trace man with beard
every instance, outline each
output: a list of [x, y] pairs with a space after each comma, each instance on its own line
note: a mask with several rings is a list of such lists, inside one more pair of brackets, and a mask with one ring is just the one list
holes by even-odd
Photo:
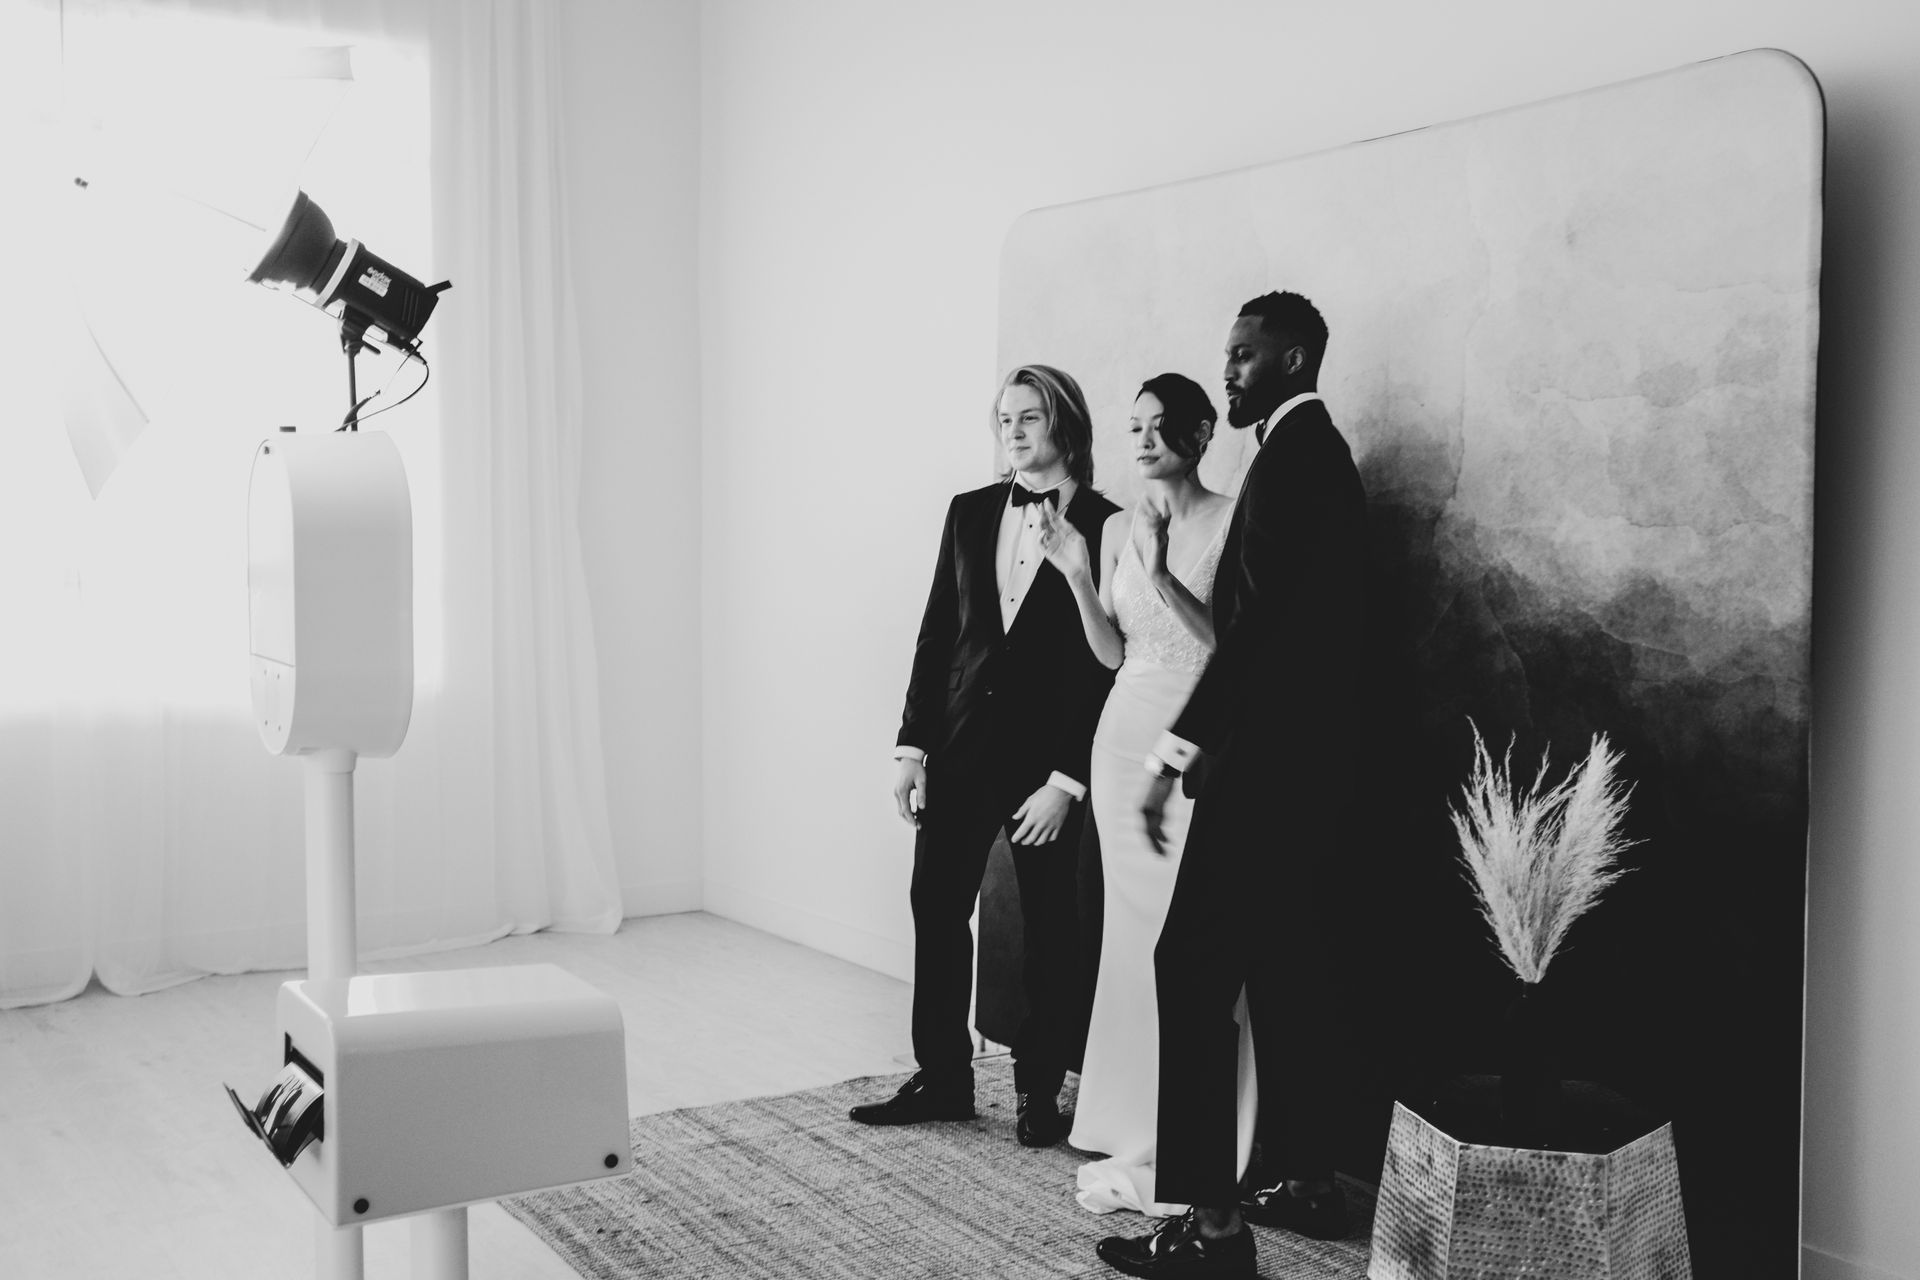
[[[1365, 553], [1365, 497], [1352, 455], [1315, 388], [1328, 333], [1317, 308], [1296, 293], [1270, 293], [1245, 304], [1228, 337], [1225, 382], [1233, 427], [1255, 426], [1258, 445], [1232, 514], [1212, 602], [1218, 647], [1182, 712], [1145, 764], [1157, 778], [1142, 803], [1142, 817], [1157, 845], [1165, 802], [1182, 773], [1196, 801], [1170, 907], [1154, 957], [1161, 1031], [1157, 1196], [1194, 1207], [1142, 1237], [1101, 1240], [1100, 1258], [1139, 1277], [1254, 1276], [1257, 1264], [1248, 1220], [1324, 1239], [1344, 1235], [1348, 1217], [1333, 1175], [1335, 1071], [1324, 1033], [1339, 1018], [1319, 880], [1333, 853], [1340, 816], [1352, 793]], [[1242, 1197], [1236, 1178], [1235, 1097], [1238, 1030], [1232, 1011], [1243, 985], [1248, 998], [1258, 1080], [1262, 1165], [1272, 1185]]]

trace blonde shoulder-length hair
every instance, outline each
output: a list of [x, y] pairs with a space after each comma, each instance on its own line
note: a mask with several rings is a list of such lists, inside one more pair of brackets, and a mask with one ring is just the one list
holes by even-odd
[[[999, 403], [1006, 390], [1017, 385], [1029, 386], [1037, 392], [1046, 415], [1053, 440], [1064, 456], [1068, 472], [1082, 487], [1091, 488], [1093, 483], [1092, 425], [1084, 394], [1074, 377], [1059, 369], [1042, 364], [1028, 364], [1017, 367], [1007, 374], [996, 393], [989, 411], [989, 423], [995, 439], [999, 439]], [[998, 478], [1003, 482], [1011, 478], [1012, 467], [1003, 465]]]

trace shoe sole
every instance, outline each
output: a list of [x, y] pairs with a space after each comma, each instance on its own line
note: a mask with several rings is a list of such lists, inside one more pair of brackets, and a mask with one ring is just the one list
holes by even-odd
[[[1153, 1264], [1136, 1262], [1131, 1259], [1111, 1256], [1097, 1244], [1096, 1253], [1102, 1262], [1128, 1275], [1146, 1277], [1150, 1280], [1157, 1276], [1166, 1277], [1171, 1280], [1180, 1273], [1155, 1269]], [[1257, 1259], [1240, 1268], [1199, 1271], [1190, 1271], [1185, 1274], [1201, 1274], [1213, 1280], [1259, 1280]]]
[[977, 1112], [960, 1113], [956, 1112], [951, 1114], [920, 1116], [901, 1118], [878, 1117], [870, 1118], [849, 1114], [849, 1119], [855, 1123], [873, 1127], [897, 1127], [925, 1123], [965, 1122], [977, 1119]]

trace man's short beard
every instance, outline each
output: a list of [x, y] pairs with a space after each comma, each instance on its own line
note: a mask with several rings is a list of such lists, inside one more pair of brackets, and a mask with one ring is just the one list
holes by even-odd
[[1257, 424], [1265, 420], [1275, 406], [1271, 405], [1260, 407], [1264, 399], [1247, 392], [1242, 394], [1239, 400], [1229, 400], [1227, 418], [1228, 424], [1236, 428], [1243, 428]]

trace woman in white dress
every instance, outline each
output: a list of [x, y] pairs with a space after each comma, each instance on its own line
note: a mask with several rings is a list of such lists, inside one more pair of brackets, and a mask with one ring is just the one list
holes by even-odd
[[[1150, 779], [1142, 759], [1181, 711], [1215, 644], [1209, 601], [1233, 500], [1202, 485], [1196, 472], [1217, 418], [1206, 392], [1191, 380], [1171, 372], [1146, 381], [1136, 399], [1129, 427], [1144, 491], [1136, 508], [1110, 517], [1103, 533], [1101, 587], [1094, 588], [1086, 544], [1064, 519], [1048, 518], [1042, 549], [1074, 587], [1090, 646], [1103, 662], [1119, 669], [1093, 741], [1090, 796], [1100, 841], [1105, 888], [1101, 957], [1070, 1145], [1107, 1156], [1079, 1169], [1077, 1200], [1094, 1213], [1128, 1209], [1163, 1217], [1186, 1208], [1154, 1199], [1154, 1181], [1159, 1047], [1153, 952], [1170, 902], [1192, 803], [1176, 794], [1165, 812], [1166, 856], [1156, 854], [1145, 834], [1138, 805]], [[1244, 1173], [1253, 1136], [1253, 1058], [1243, 999], [1238, 1158]]]

